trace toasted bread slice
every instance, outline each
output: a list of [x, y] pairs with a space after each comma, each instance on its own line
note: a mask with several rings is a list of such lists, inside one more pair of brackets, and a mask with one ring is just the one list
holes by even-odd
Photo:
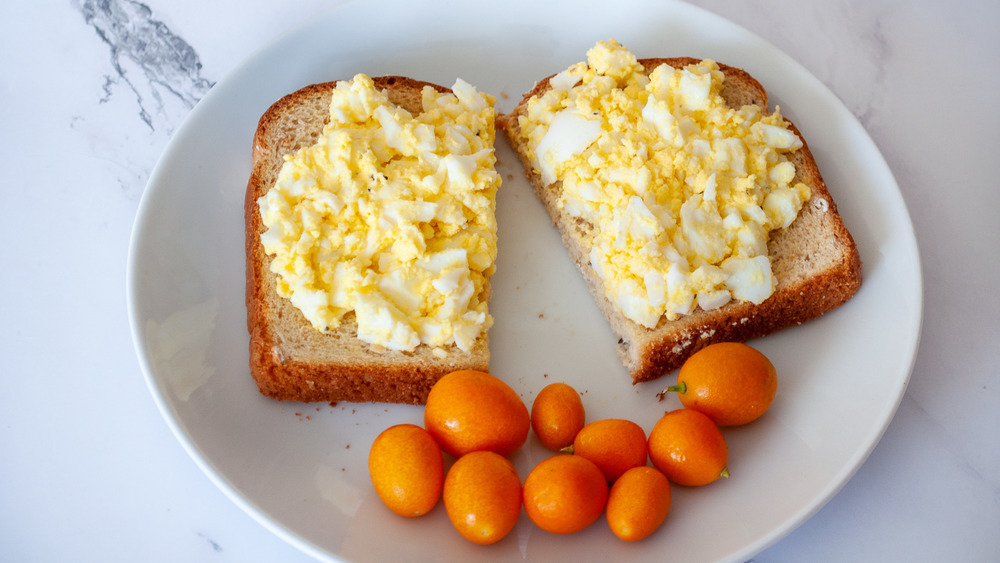
[[[509, 114], [498, 116], [497, 123], [522, 163], [527, 178], [547, 210], [594, 297], [618, 338], [618, 353], [635, 383], [660, 377], [678, 367], [694, 352], [714, 342], [749, 340], [814, 318], [842, 304], [855, 294], [861, 283], [861, 261], [854, 241], [844, 224], [804, 138], [802, 148], [789, 156], [796, 168], [795, 182], [803, 182], [811, 188], [811, 197], [803, 206], [796, 220], [785, 229], [771, 233], [768, 252], [777, 285], [773, 294], [761, 304], [734, 300], [719, 308], [707, 311], [699, 308], [672, 321], [662, 317], [655, 328], [649, 329], [628, 319], [615, 308], [605, 295], [604, 283], [590, 264], [590, 250], [583, 237], [585, 226], [557, 209], [560, 181], [545, 185], [539, 172], [529, 158], [525, 139], [519, 128], [518, 117], [526, 113], [528, 100], [548, 90], [551, 76], [540, 81]], [[728, 106], [735, 108], [754, 103], [767, 112], [767, 94], [763, 86], [743, 70], [719, 63], [725, 77], [721, 93]], [[691, 58], [639, 59], [647, 75], [663, 63], [679, 68], [700, 62]], [[801, 134], [792, 124], [791, 129], [802, 139]]]
[[[423, 404], [432, 385], [443, 375], [459, 369], [489, 370], [488, 332], [483, 332], [468, 353], [453, 345], [437, 350], [422, 344], [411, 352], [384, 350], [358, 339], [356, 318], [352, 312], [347, 314], [338, 328], [326, 334], [316, 330], [299, 310], [276, 292], [276, 275], [270, 271], [270, 257], [265, 254], [261, 240], [264, 228], [257, 202], [274, 184], [282, 167], [284, 156], [316, 142], [330, 118], [330, 103], [336, 81], [306, 86], [284, 97], [272, 105], [260, 118], [253, 142], [252, 167], [244, 203], [246, 246], [246, 299], [251, 373], [262, 394], [275, 399], [308, 402], [378, 402]], [[390, 101], [415, 115], [422, 112], [422, 88], [430, 86], [441, 92], [451, 92], [448, 88], [403, 77], [388, 76], [372, 78], [376, 87], [387, 92]], [[488, 299], [489, 283], [484, 290]]]

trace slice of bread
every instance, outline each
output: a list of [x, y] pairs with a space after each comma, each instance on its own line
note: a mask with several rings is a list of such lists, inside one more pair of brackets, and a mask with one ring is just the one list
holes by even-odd
[[[846, 302], [861, 285], [861, 262], [854, 240], [846, 228], [806, 143], [789, 157], [796, 167], [796, 182], [803, 182], [811, 188], [811, 197], [803, 206], [796, 220], [785, 229], [771, 233], [768, 252], [777, 285], [773, 294], [759, 305], [734, 300], [719, 308], [707, 311], [699, 308], [672, 321], [662, 317], [655, 328], [649, 329], [629, 320], [614, 307], [605, 295], [603, 283], [590, 263], [590, 249], [582, 236], [586, 226], [557, 209], [561, 182], [546, 185], [528, 155], [526, 141], [519, 128], [518, 117], [527, 113], [527, 100], [548, 90], [550, 76], [540, 81], [509, 114], [498, 116], [497, 123], [522, 163], [526, 176], [560, 232], [562, 239], [618, 339], [618, 353], [635, 383], [656, 378], [676, 369], [694, 352], [714, 342], [749, 340], [814, 318]], [[735, 108], [754, 103], [768, 113], [767, 94], [763, 86], [743, 70], [719, 63], [725, 77], [721, 93], [728, 106]], [[639, 59], [647, 74], [663, 63], [679, 68], [700, 62], [691, 58]], [[798, 130], [792, 125], [790, 129], [802, 138]]]
[[[276, 275], [270, 271], [271, 258], [266, 255], [260, 238], [264, 228], [257, 201], [274, 185], [286, 156], [315, 143], [330, 118], [330, 104], [336, 81], [307, 86], [278, 100], [260, 118], [253, 142], [252, 167], [244, 201], [246, 258], [246, 299], [251, 373], [263, 395], [276, 399], [307, 402], [377, 402], [423, 404], [432, 385], [445, 374], [460, 369], [489, 370], [488, 332], [483, 333], [467, 353], [454, 345], [438, 349], [422, 344], [411, 352], [385, 350], [357, 338], [357, 324], [353, 312], [347, 313], [338, 328], [328, 334], [317, 331], [291, 301], [276, 293]], [[390, 101], [415, 115], [422, 112], [422, 89], [428, 85], [440, 92], [451, 92], [448, 88], [403, 77], [388, 76], [372, 78], [376, 87], [387, 92]], [[484, 293], [489, 297], [488, 281]]]

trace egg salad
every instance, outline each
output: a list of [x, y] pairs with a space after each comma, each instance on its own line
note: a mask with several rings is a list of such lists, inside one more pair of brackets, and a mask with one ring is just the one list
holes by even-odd
[[550, 78], [550, 89], [528, 101], [526, 111], [517, 121], [531, 160], [546, 185], [560, 181], [557, 209], [582, 223], [591, 265], [602, 280], [610, 301], [626, 318], [651, 329], [664, 317], [671, 321], [698, 308], [716, 309], [734, 299], [761, 303], [772, 294], [776, 283], [767, 254], [768, 232], [789, 226], [811, 193], [807, 185], [795, 181], [795, 166], [786, 156], [803, 145], [777, 110], [767, 116], [759, 106], [728, 107], [719, 93], [725, 78], [715, 61], [707, 60], [679, 69], [663, 64], [647, 75], [635, 56], [614, 40], [599, 42], [587, 52], [587, 58]]
[[316, 143], [287, 156], [275, 185], [257, 202], [266, 231], [260, 236], [265, 252], [273, 258], [269, 269], [277, 275], [277, 292], [291, 301], [317, 330], [328, 332], [338, 328], [350, 311], [356, 316], [358, 339], [390, 350], [411, 351], [423, 343], [439, 352], [453, 344], [467, 352], [493, 321], [487, 310], [488, 279], [494, 271], [497, 248], [495, 201], [501, 178], [495, 171], [494, 140], [495, 99], [459, 79], [449, 93], [440, 93], [428, 86], [422, 90], [422, 112], [416, 115], [390, 102], [385, 92], [377, 89], [370, 77], [360, 74], [348, 81], [338, 82], [330, 104], [330, 120]]

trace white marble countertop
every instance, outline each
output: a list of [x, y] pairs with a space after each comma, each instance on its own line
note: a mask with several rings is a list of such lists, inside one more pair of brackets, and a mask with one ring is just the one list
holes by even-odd
[[[0, 561], [306, 561], [310, 558], [265, 529], [222, 494], [187, 455], [159, 414], [142, 377], [130, 337], [123, 280], [131, 229], [146, 182], [168, 140], [200, 97], [251, 53], [294, 26], [338, 2], [187, 1], [71, 0], [59, 2], [5, 2], [0, 9], [0, 167], [11, 175], [2, 190], [5, 209], [0, 231], [7, 267], [0, 298], [0, 385]], [[911, 381], [896, 415], [873, 453], [840, 493], [808, 521], [756, 557], [755, 561], [996, 561], [1000, 554], [1000, 377], [1000, 300], [997, 296], [1000, 194], [992, 168], [1000, 145], [1000, 73], [996, 72], [1000, 53], [1000, 3], [969, 0], [954, 2], [880, 0], [762, 1], [695, 0], [697, 4], [755, 32], [804, 65], [844, 102], [873, 137], [896, 177], [915, 226], [924, 277], [924, 325]]]

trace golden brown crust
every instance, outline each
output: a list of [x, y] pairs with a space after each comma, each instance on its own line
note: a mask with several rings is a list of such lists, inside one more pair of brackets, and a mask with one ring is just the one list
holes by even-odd
[[[314, 329], [289, 300], [278, 296], [275, 289], [275, 275], [269, 271], [270, 261], [259, 241], [264, 228], [256, 201], [273, 186], [285, 155], [311, 144], [318, 138], [329, 116], [329, 104], [336, 81], [307, 86], [278, 100], [260, 118], [253, 142], [252, 167], [244, 201], [246, 269], [246, 297], [250, 371], [262, 394], [276, 399], [309, 402], [382, 402], [423, 404], [433, 383], [448, 372], [463, 369], [489, 370], [488, 338], [484, 333], [469, 354], [454, 346], [448, 347], [444, 358], [436, 357], [428, 346], [421, 346], [413, 353], [380, 350], [357, 339], [352, 314], [346, 317], [341, 328], [332, 334], [324, 334]], [[430, 86], [441, 92], [451, 91], [441, 86], [398, 76], [373, 77], [376, 87], [388, 91], [390, 100], [415, 114], [422, 111], [422, 88]]]
[[[589, 290], [619, 338], [618, 353], [635, 383], [657, 378], [679, 367], [688, 356], [711, 343], [725, 341], [743, 341], [767, 335], [783, 328], [803, 323], [841, 305], [856, 293], [861, 283], [861, 260], [854, 241], [839, 214], [806, 141], [794, 125], [790, 127], [802, 140], [803, 146], [793, 157], [798, 179], [811, 187], [811, 196], [796, 220], [786, 229], [773, 233], [769, 245], [773, 270], [778, 280], [774, 294], [760, 305], [744, 302], [733, 302], [712, 311], [697, 310], [674, 321], [662, 319], [655, 329], [646, 329], [619, 314], [605, 296], [603, 283], [590, 266], [588, 249], [584, 248], [574, 226], [576, 222], [562, 216], [557, 207], [558, 183], [545, 187], [524, 149], [517, 118], [526, 111], [527, 101], [548, 89], [550, 76], [539, 81], [510, 114], [498, 116], [497, 123], [522, 163], [525, 174], [562, 236], [563, 241], [587, 283]], [[721, 94], [732, 108], [754, 103], [767, 111], [767, 94], [763, 86], [744, 70], [719, 63], [726, 77]], [[662, 63], [678, 68], [699, 62], [693, 57], [640, 59], [647, 74]]]

